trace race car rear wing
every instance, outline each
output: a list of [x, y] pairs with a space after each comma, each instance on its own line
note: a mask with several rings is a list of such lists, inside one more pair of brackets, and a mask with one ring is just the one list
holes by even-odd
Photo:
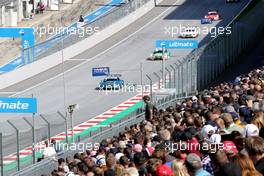
[[119, 74], [111, 74], [107, 75], [107, 77], [121, 77], [123, 75]]

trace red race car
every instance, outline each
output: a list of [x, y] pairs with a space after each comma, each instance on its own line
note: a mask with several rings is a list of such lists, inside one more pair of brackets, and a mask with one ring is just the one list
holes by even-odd
[[213, 21], [216, 21], [220, 19], [220, 13], [219, 15], [218, 11], [209, 11], [207, 15], [206, 14], [204, 18], [207, 19], [209, 19]]

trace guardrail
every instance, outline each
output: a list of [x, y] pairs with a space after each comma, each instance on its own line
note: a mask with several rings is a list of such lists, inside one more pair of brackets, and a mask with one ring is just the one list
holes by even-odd
[[[201, 90], [213, 81], [229, 66], [240, 61], [240, 56], [249, 51], [263, 34], [264, 28], [264, 19], [259, 18], [259, 21], [255, 20], [256, 16], [263, 16], [264, 1], [251, 1], [228, 26], [232, 26], [232, 32], [229, 36], [224, 34], [218, 36], [208, 44], [194, 51], [187, 56], [179, 59], [175, 64], [169, 65], [166, 69], [168, 80], [165, 85], [165, 87], [175, 89], [174, 96], [182, 97], [182, 96], [191, 94], [197, 90]], [[115, 130], [118, 130], [115, 125], [122, 124], [122, 121], [117, 121], [110, 127], [103, 127], [96, 131], [88, 134], [90, 135], [81, 137], [89, 139], [93, 136], [94, 137], [98, 136], [97, 140], [113, 135]], [[161, 76], [161, 72], [156, 72], [156, 73], [149, 75], [149, 83], [154, 89], [154, 86], [162, 87], [160, 82]], [[167, 106], [171, 103], [172, 98], [165, 98], [163, 103]], [[107, 128], [113, 132], [103, 133]], [[122, 119], [124, 120], [128, 120], [132, 116]], [[133, 115], [135, 116], [139, 115], [138, 113]], [[247, 14], [244, 14], [246, 10]], [[156, 81], [158, 84], [154, 84]]]
[[[264, 10], [263, 12], [264, 5], [263, 1], [254, 1], [252, 0], [242, 9], [226, 27], [231, 27], [231, 34], [225, 34], [219, 35], [206, 44], [194, 50], [186, 56], [179, 59], [173, 64], [170, 65], [165, 68], [166, 74], [170, 75], [169, 78], [173, 84], [166, 84], [166, 88], [175, 88], [176, 94], [182, 95], [206, 88], [211, 83], [228, 67], [240, 61], [242, 56], [251, 50], [259, 39], [263, 36], [264, 28], [264, 18], [256, 20], [256, 17], [264, 15]], [[150, 85], [154, 82], [160, 82], [162, 75], [162, 71], [157, 71], [152, 74], [148, 75]], [[157, 87], [162, 88], [161, 83]]]
[[227, 67], [232, 65], [241, 60], [242, 56], [251, 50], [263, 35], [264, 27], [264, 18], [257, 20], [256, 21], [256, 17], [264, 15], [263, 10], [264, 5], [263, 1], [250, 1], [246, 7], [227, 25], [231, 27], [231, 34], [229, 35], [227, 34], [219, 35], [199, 50], [194, 51], [190, 57], [197, 60], [197, 66], [198, 73], [197, 77], [198, 89], [200, 90], [204, 88], [218, 77]]
[[[121, 132], [127, 127], [129, 127], [132, 125], [137, 124], [144, 120], [145, 116], [145, 114], [143, 110], [142, 109], [138, 109], [138, 110], [132, 113], [116, 122], [111, 124], [110, 126], [103, 129], [102, 128], [86, 136], [83, 136], [81, 140], [77, 141], [85, 145], [89, 144], [99, 143], [104, 139], [117, 135]], [[37, 176], [42, 174], [46, 174], [50, 173], [53, 169], [56, 169], [58, 164], [57, 163], [52, 157], [45, 159], [34, 165], [24, 169], [14, 174], [14, 176]], [[160, 109], [160, 108], [164, 108], [170, 106], [175, 106], [177, 101], [178, 102], [190, 97], [191, 96], [181, 97], [175, 98], [175, 95], [172, 95], [165, 98], [161, 99], [155, 103], [156, 107]], [[85, 152], [82, 150], [67, 150], [59, 153], [55, 156], [54, 157], [67, 159], [65, 158], [68, 156], [72, 156], [76, 153], [81, 152]]]
[[[173, 70], [168, 73], [174, 77], [174, 87], [177, 88], [177, 94], [187, 94], [190, 92], [197, 90], [201, 90], [207, 87], [211, 83], [228, 67], [240, 61], [243, 55], [249, 52], [255, 45], [263, 35], [264, 31], [264, 18], [256, 20], [256, 17], [264, 16], [264, 10], [263, 12], [264, 5], [264, 1], [256, 1], [252, 0], [241, 10], [227, 26], [231, 26], [231, 34], [225, 34], [219, 35], [208, 43], [201, 47], [192, 51], [190, 54], [178, 60], [175, 64], [169, 65], [165, 70]], [[148, 77], [154, 78], [149, 81], [153, 82], [160, 80], [161, 76], [160, 72], [155, 72]]]

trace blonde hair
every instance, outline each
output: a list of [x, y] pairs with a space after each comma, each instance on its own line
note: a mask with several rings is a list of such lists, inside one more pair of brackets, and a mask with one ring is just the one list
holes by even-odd
[[124, 170], [124, 167], [120, 164], [116, 164], [115, 167], [115, 175], [117, 176], [121, 176]]
[[255, 118], [250, 122], [255, 125], [259, 128], [259, 129], [264, 128], [264, 113], [262, 112], [256, 112]]
[[242, 154], [238, 154], [234, 159], [235, 163], [239, 164], [242, 169], [242, 176], [260, 176], [263, 175], [256, 170], [252, 161], [248, 156]]
[[182, 160], [176, 159], [177, 160], [173, 161], [172, 168], [174, 175], [175, 176], [190, 176], [185, 165], [184, 166], [184, 162]]

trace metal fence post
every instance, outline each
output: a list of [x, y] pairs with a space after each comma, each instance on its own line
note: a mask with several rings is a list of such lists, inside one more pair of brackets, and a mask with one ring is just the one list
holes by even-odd
[[189, 58], [187, 58], [186, 62], [185, 60], [186, 66], [186, 77], [185, 75], [186, 79], [186, 87], [185, 89], [188, 95], [189, 92], [189, 79], [190, 81], [189, 76]]
[[[171, 88], [172, 87], [171, 82], [172, 82], [171, 77], [171, 72], [166, 66], [165, 70], [166, 68], [166, 72], [167, 70], [169, 74], [169, 88]], [[165, 78], [166, 80], [166, 77]]]
[[[161, 79], [162, 81], [161, 81], [161, 88], [166, 88], [166, 73], [164, 72], [164, 75], [165, 75], [164, 77], [165, 77], [165, 79], [163, 80], [163, 71], [162, 70], [160, 70], [160, 73], [161, 73], [162, 77]], [[164, 81], [165, 80], [165, 81]]]
[[41, 114], [39, 116], [47, 123], [48, 127], [48, 140], [50, 140], [51, 136], [51, 130], [49, 121]]
[[181, 78], [181, 89], [182, 93], [181, 91], [182, 95], [184, 92], [184, 74], [183, 61], [182, 63], [179, 59], [178, 61], [180, 64], [179, 63], [180, 68]]
[[175, 65], [177, 70], [177, 73], [178, 77], [177, 75], [178, 80], [177, 87], [177, 92], [179, 96], [180, 92], [180, 72], [179, 65], [176, 63], [173, 64]]
[[24, 116], [23, 120], [31, 127], [32, 131], [32, 155], [33, 163], [34, 165], [36, 160], [35, 157], [35, 144], [34, 129], [34, 125], [32, 125]]
[[67, 116], [66, 117], [59, 111], [56, 112], [60, 115], [59, 116], [63, 118], [65, 123], [65, 129], [66, 139], [65, 137], [66, 141], [66, 144], [68, 144], [68, 129]]
[[20, 151], [19, 142], [19, 131], [17, 127], [16, 129], [16, 126], [12, 124], [8, 119], [7, 121], [16, 131], [17, 145], [17, 170], [20, 171], [20, 158], [19, 149]]
[[170, 66], [173, 70], [173, 77], [174, 81], [172, 82], [174, 82], [175, 94], [175, 99], [177, 94], [176, 81], [176, 70], [171, 64]]
[[150, 76], [146, 74], [146, 76], [150, 81], [150, 97], [152, 101], [152, 88], [153, 90], [152, 85], [152, 80]]
[[158, 84], [159, 90], [161, 88], [160, 81], [161, 79], [159, 75], [155, 72], [154, 71], [154, 75], [158, 77]]
[[[195, 81], [193, 77], [194, 74], [194, 70], [193, 70], [193, 62], [195, 60], [195, 57], [193, 59], [192, 58], [190, 63], [191, 64], [191, 84], [190, 85], [192, 86], [190, 87], [191, 89], [190, 90], [191, 90], [191, 92], [194, 92], [194, 90], [195, 88], [194, 87], [196, 86], [194, 84], [195, 84]], [[194, 83], [194, 84], [193, 84]]]
[[2, 140], [3, 136], [1, 132], [0, 134], [0, 157], [1, 171], [1, 176], [5, 175], [4, 174], [4, 170], [3, 155], [3, 141], [2, 143], [3, 139]]
[[141, 95], [143, 98], [143, 64], [141, 61], [140, 66], [140, 81], [141, 83], [140, 82], [141, 86]]

